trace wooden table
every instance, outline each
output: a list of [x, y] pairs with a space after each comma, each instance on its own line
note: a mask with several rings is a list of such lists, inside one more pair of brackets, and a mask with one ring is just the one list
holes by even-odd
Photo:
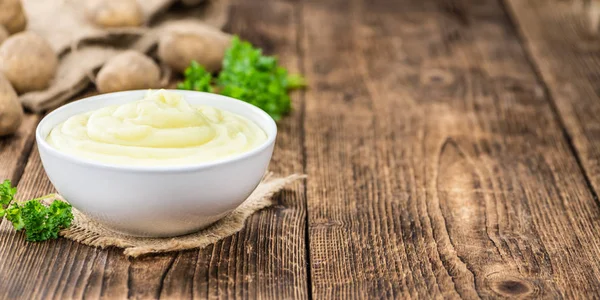
[[[311, 89], [293, 95], [295, 111], [279, 124], [280, 134], [271, 167], [281, 173], [304, 172], [310, 177], [277, 196], [277, 205], [253, 215], [241, 232], [206, 249], [128, 259], [117, 249], [95, 249], [63, 239], [41, 243], [28, 243], [5, 222], [0, 223], [0, 298], [110, 298], [313, 298], [477, 298], [522, 296], [556, 298], [590, 297], [600, 293], [600, 116], [600, 36], [591, 36], [581, 15], [569, 1], [549, 0], [464, 1], [404, 0], [239, 0], [234, 3], [227, 29], [277, 55], [288, 69], [306, 74]], [[41, 117], [29, 114], [17, 135], [0, 140], [0, 177], [18, 182], [19, 197], [39, 196], [54, 190], [42, 170], [32, 131]]]

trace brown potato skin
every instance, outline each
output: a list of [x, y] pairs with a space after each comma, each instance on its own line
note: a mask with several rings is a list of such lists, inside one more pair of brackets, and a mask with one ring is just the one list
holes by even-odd
[[9, 33], [12, 34], [23, 31], [26, 27], [27, 23], [27, 19], [20, 0], [0, 0], [0, 25], [4, 26]]
[[139, 3], [135, 0], [91, 0], [87, 6], [87, 15], [90, 20], [97, 25], [107, 28], [116, 27], [136, 27], [141, 25], [144, 21], [144, 17]]
[[163, 36], [160, 38], [158, 46], [158, 55], [160, 60], [179, 73], [183, 73], [190, 64], [194, 60], [205, 67], [207, 71], [212, 72], [219, 70], [226, 50], [229, 47], [231, 39], [229, 35], [216, 29], [195, 24], [187, 25], [172, 28]]
[[103, 93], [130, 90], [156, 88], [160, 88], [160, 69], [154, 61], [140, 52], [129, 50], [112, 58], [102, 67], [97, 76], [96, 85], [99, 92]]
[[19, 94], [44, 89], [48, 87], [56, 72], [58, 65], [58, 57], [48, 42], [43, 38], [37, 34], [29, 31], [25, 31], [11, 36], [0, 46], [0, 71], [3, 72], [14, 88]]
[[0, 72], [0, 136], [4, 136], [12, 134], [16, 132], [23, 121], [24, 113], [18, 98], [17, 94], [5, 76]]

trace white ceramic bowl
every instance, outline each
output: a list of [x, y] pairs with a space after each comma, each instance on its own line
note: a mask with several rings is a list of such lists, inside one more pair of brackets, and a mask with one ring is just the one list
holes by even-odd
[[248, 152], [217, 161], [199, 164], [178, 166], [125, 166], [108, 164], [76, 157], [61, 152], [49, 145], [45, 140], [51, 129], [71, 116], [110, 105], [121, 104], [142, 99], [147, 91], [139, 90], [98, 95], [74, 102], [58, 108], [42, 119], [36, 130], [36, 139], [43, 166], [50, 180], [60, 194], [76, 208], [94, 220], [114, 230], [131, 235], [161, 237], [181, 235], [201, 229], [220, 219], [240, 205], [258, 185], [267, 168], [271, 158], [277, 131], [276, 124], [270, 116], [260, 109], [247, 103], [221, 95], [190, 91], [172, 90], [170, 91], [183, 94], [187, 101], [193, 104], [203, 104], [239, 114], [255, 122], [266, 132], [268, 139], [263, 145]]

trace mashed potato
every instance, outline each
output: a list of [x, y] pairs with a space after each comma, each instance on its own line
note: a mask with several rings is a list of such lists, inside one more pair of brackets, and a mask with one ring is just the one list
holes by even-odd
[[60, 151], [76, 156], [107, 163], [125, 165], [181, 165], [212, 161], [249, 151], [264, 143], [267, 139], [266, 133], [255, 123], [239, 115], [207, 106], [194, 106], [185, 101], [182, 95], [161, 91], [148, 92], [144, 99], [126, 104], [107, 107], [74, 116], [53, 128], [47, 138], [48, 143]]

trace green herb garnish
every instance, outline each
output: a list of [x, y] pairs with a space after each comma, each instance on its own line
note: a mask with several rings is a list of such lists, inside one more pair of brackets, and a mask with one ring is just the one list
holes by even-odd
[[5, 207], [7, 207], [14, 198], [14, 196], [16, 193], [16, 188], [11, 186], [11, 181], [9, 180], [3, 180], [5, 181], [1, 184], [0, 185], [0, 218], [4, 216], [6, 213]]
[[[273, 119], [278, 120], [291, 110], [291, 102], [288, 94], [289, 90], [306, 87], [306, 83], [302, 75], [289, 75], [286, 69], [278, 65], [277, 58], [263, 55], [262, 50], [254, 47], [248, 42], [240, 40], [236, 35], [226, 53], [222, 64], [223, 68], [216, 79], [216, 89], [221, 94], [248, 102], [262, 109], [270, 115]], [[185, 70], [185, 79], [177, 88], [204, 91], [211, 91], [212, 76], [195, 61]]]
[[212, 74], [206, 71], [204, 67], [200, 65], [195, 61], [192, 61], [191, 65], [184, 71], [185, 80], [177, 85], [177, 89], [192, 90], [207, 92], [213, 92], [213, 89], [211, 85], [212, 79]]
[[51, 194], [43, 197], [30, 200], [23, 202], [15, 202], [9, 203], [13, 200], [16, 193], [16, 188], [11, 186], [10, 180], [5, 180], [0, 186], [0, 217], [4, 217], [13, 224], [13, 227], [18, 231], [24, 229], [27, 241], [44, 241], [50, 239], [56, 239], [60, 230], [69, 227], [73, 219], [72, 209], [71, 205], [63, 201], [55, 200], [48, 206], [43, 205], [41, 200], [54, 197], [55, 195]]

